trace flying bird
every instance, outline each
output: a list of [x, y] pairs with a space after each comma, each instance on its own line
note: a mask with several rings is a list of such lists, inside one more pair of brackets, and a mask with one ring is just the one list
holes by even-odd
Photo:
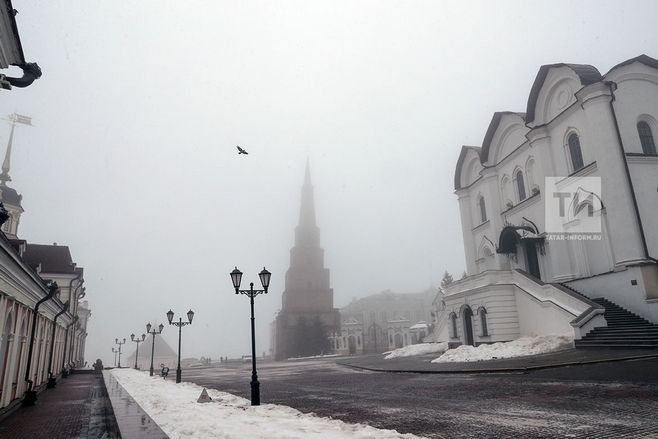
[[238, 154], [243, 154], [248, 155], [248, 152], [244, 150], [244, 149], [239, 146], [237, 146], [238, 152]]

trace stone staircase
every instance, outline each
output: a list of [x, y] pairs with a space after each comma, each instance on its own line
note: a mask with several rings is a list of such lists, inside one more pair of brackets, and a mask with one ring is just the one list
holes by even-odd
[[658, 325], [653, 324], [646, 320], [610, 301], [603, 298], [590, 299], [605, 308], [604, 316], [607, 322], [608, 326], [595, 328], [580, 340], [575, 341], [576, 348], [625, 348], [658, 349]]

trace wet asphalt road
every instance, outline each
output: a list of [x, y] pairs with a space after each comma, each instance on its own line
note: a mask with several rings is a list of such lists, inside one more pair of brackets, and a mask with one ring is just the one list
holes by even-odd
[[[567, 437], [600, 438], [658, 438], [658, 359], [550, 369], [526, 374], [452, 375], [368, 372], [336, 365], [332, 359], [260, 363], [258, 368], [261, 385], [261, 402], [287, 405], [302, 411], [339, 419], [431, 438], [544, 438]], [[219, 367], [186, 369], [183, 373], [183, 380], [249, 398], [250, 394], [251, 365], [247, 363], [225, 363]]]

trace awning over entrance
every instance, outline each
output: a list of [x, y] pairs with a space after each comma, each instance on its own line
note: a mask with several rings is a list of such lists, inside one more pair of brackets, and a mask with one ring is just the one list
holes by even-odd
[[510, 225], [503, 228], [499, 237], [499, 243], [496, 251], [500, 254], [515, 254], [517, 245], [522, 241], [543, 241], [544, 237], [539, 235], [531, 226], [526, 225], [516, 226]]

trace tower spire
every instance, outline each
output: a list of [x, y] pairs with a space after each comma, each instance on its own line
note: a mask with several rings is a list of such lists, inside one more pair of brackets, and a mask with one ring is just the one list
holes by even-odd
[[6, 151], [4, 160], [2, 166], [2, 171], [0, 174], [0, 186], [5, 186], [7, 181], [11, 181], [11, 178], [9, 174], [10, 168], [11, 151], [12, 149], [14, 131], [16, 122], [13, 120], [12, 124], [9, 138]]
[[304, 183], [302, 187], [302, 197], [300, 211], [299, 223], [298, 227], [302, 229], [316, 229], [316, 221], [314, 205], [313, 187], [311, 181], [309, 160], [307, 159], [305, 173]]

